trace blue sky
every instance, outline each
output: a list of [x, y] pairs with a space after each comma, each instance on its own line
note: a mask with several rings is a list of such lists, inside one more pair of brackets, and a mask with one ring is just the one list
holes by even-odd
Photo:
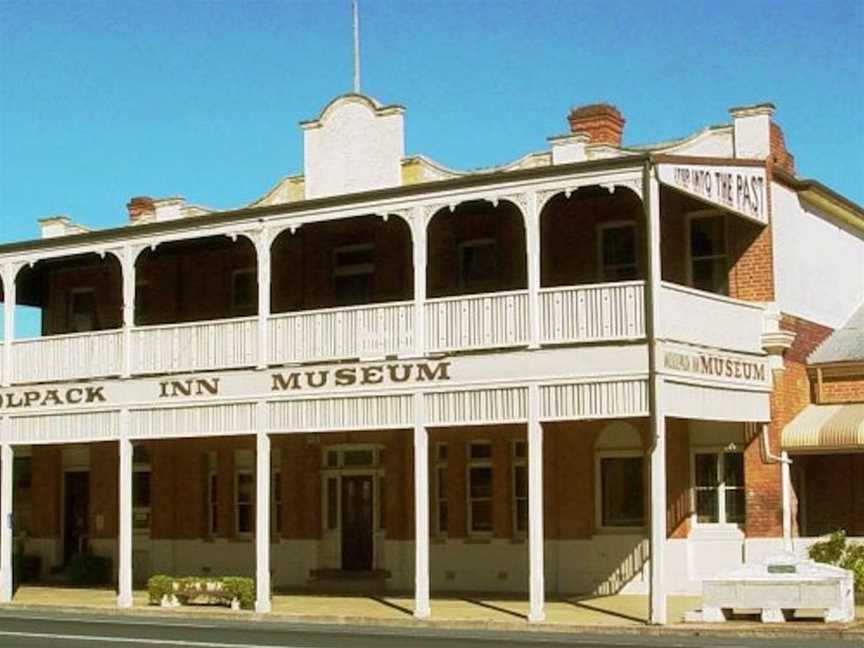
[[[728, 107], [771, 100], [801, 175], [816, 178], [864, 205], [864, 5], [861, 1], [639, 2], [634, 1], [416, 2], [361, 0], [363, 91], [385, 102], [405, 105], [407, 152], [426, 154], [451, 167], [468, 168], [498, 164], [546, 147], [547, 136], [566, 132], [566, 114], [570, 106], [603, 100], [616, 104], [627, 118], [625, 144], [638, 144], [683, 136], [708, 125], [727, 122]], [[95, 228], [125, 223], [125, 203], [133, 195], [176, 196], [217, 208], [239, 207], [261, 195], [281, 177], [302, 170], [302, 141], [297, 122], [314, 117], [331, 97], [351, 89], [351, 16], [349, 0], [313, 2], [261, 0], [243, 2], [77, 1], [0, 1], [0, 243], [37, 237], [36, 218], [62, 213]]]

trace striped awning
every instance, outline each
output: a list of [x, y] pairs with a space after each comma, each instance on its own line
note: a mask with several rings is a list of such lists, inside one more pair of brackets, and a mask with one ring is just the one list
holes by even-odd
[[864, 451], [864, 402], [855, 404], [809, 405], [791, 422], [784, 428], [782, 436], [782, 448], [790, 452], [819, 451]]

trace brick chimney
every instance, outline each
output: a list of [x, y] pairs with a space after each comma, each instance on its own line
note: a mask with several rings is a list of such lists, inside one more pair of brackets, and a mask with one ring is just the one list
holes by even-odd
[[130, 221], [134, 224], [143, 222], [155, 219], [155, 214], [156, 210], [154, 202], [152, 198], [145, 196], [138, 196], [130, 199], [126, 206], [128, 211]]
[[590, 144], [605, 144], [620, 147], [625, 120], [616, 107], [605, 103], [597, 103], [573, 108], [568, 116], [571, 132], [576, 133], [583, 133], [588, 136]]
[[794, 156], [786, 149], [785, 140], [781, 127], [772, 121], [770, 125], [770, 148], [771, 160], [775, 166], [793, 176], [795, 175], [795, 169]]

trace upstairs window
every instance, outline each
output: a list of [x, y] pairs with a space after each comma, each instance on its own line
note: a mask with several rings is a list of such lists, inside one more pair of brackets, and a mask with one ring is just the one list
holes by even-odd
[[338, 247], [333, 252], [333, 279], [334, 298], [337, 306], [345, 306], [365, 304], [372, 302], [373, 297], [374, 277], [375, 266], [374, 261], [374, 248], [372, 244], [359, 244]]
[[494, 290], [497, 284], [497, 247], [494, 239], [486, 238], [466, 241], [459, 244], [459, 256], [460, 288], [466, 292], [486, 292]]
[[709, 292], [727, 295], [729, 291], [728, 280], [726, 230], [725, 215], [717, 213], [693, 215], [688, 217], [689, 231], [689, 282], [692, 287]]
[[78, 288], [71, 291], [69, 295], [68, 313], [69, 333], [92, 331], [96, 329], [97, 318], [95, 292], [93, 288]]
[[598, 238], [599, 278], [601, 282], [609, 282], [633, 280], [638, 278], [636, 232], [635, 224], [631, 222], [614, 222], [598, 226]]

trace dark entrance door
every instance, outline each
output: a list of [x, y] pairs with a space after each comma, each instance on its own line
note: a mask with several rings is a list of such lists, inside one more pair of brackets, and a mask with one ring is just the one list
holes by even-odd
[[87, 536], [89, 507], [89, 472], [66, 472], [64, 482], [64, 564], [68, 563], [71, 558], [85, 548], [84, 544]]
[[373, 482], [371, 476], [342, 476], [342, 569], [347, 570], [371, 570], [373, 561]]

